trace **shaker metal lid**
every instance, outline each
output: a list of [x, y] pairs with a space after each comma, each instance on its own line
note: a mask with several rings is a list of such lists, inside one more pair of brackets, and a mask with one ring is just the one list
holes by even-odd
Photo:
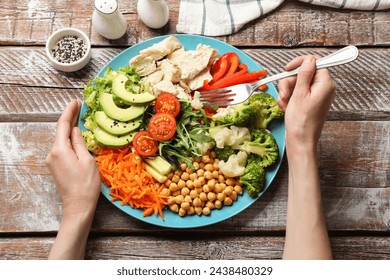
[[118, 4], [116, 0], [95, 0], [95, 8], [99, 11], [105, 14], [110, 14], [116, 11], [118, 7]]

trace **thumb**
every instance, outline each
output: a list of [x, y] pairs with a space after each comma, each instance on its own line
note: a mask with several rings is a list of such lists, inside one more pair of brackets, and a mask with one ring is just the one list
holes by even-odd
[[314, 56], [307, 56], [303, 61], [301, 65], [298, 73], [297, 80], [295, 88], [295, 92], [299, 94], [307, 94], [310, 90], [311, 83], [314, 76], [316, 70], [316, 66], [315, 64], [316, 60]]
[[75, 153], [79, 159], [86, 157], [90, 157], [91, 156], [88, 150], [87, 149], [82, 136], [80, 129], [77, 127], [73, 127], [71, 135], [71, 142], [73, 149]]

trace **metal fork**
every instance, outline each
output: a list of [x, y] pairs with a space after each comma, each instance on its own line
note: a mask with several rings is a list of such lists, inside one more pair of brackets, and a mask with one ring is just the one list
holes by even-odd
[[[204, 105], [221, 106], [235, 105], [236, 104], [241, 103], [248, 99], [256, 90], [260, 86], [270, 82], [298, 74], [299, 67], [290, 71], [286, 71], [260, 80], [256, 82], [248, 84], [240, 84], [215, 90], [205, 91], [200, 93], [200, 100]], [[347, 46], [335, 52], [316, 60], [316, 69], [325, 68], [348, 63], [354, 60], [358, 57], [358, 49], [354, 46]]]

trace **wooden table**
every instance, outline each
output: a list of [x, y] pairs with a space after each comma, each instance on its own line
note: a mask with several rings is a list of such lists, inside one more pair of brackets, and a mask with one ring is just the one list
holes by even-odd
[[[3, 0], [0, 9], [0, 236], [0, 259], [46, 259], [62, 218], [60, 200], [44, 160], [54, 140], [56, 122], [66, 104], [73, 98], [82, 99], [81, 88], [111, 59], [127, 47], [149, 38], [175, 32], [179, 8], [179, 0], [169, 0], [171, 15], [169, 25], [159, 30], [150, 30], [137, 19], [136, 1], [120, 1], [120, 9], [128, 21], [127, 35], [120, 40], [108, 41], [98, 35], [91, 24], [91, 15], [94, 9], [92, 0], [56, 1], [43, 0], [37, 1]], [[315, 6], [288, 0], [275, 11], [249, 24], [236, 34], [217, 38], [240, 48], [265, 68], [269, 69], [270, 74], [280, 71], [285, 63], [296, 56], [309, 53], [324, 55], [342, 46], [353, 44], [360, 48], [360, 57], [355, 63], [332, 69], [332, 75], [337, 85], [337, 95], [326, 123], [319, 146], [319, 165], [325, 212], [335, 259], [390, 259], [390, 50], [390, 11], [366, 12], [334, 9]], [[278, 175], [264, 196], [242, 213], [219, 224], [192, 230], [176, 230], [152, 226], [124, 214], [103, 197], [99, 199], [86, 254], [87, 259], [277, 259], [282, 257], [285, 231], [287, 192], [287, 161], [284, 160]], [[56, 71], [48, 63], [44, 49], [45, 41], [54, 30], [68, 26], [79, 28], [90, 36], [93, 46], [91, 63], [81, 71], [69, 74]]]

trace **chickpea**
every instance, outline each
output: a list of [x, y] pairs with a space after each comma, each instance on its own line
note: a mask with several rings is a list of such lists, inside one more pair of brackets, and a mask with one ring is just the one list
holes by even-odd
[[216, 183], [215, 179], [212, 179], [208, 181], [207, 184], [211, 189], [215, 189], [214, 188], [216, 184]]
[[219, 193], [217, 195], [217, 200], [222, 202], [223, 201], [225, 200], [226, 196], [223, 192]]
[[233, 202], [231, 198], [230, 197], [226, 197], [224, 201], [224, 205], [228, 205], [228, 206], [232, 204]]
[[214, 192], [217, 193], [217, 194], [222, 192], [223, 190], [222, 186], [218, 183], [216, 183], [214, 188]]
[[204, 171], [205, 163], [201, 162], [200, 162], [199, 165], [199, 169], [203, 169]]
[[170, 192], [169, 188], [163, 188], [161, 192], [161, 195], [168, 196], [171, 194], [171, 190]]
[[216, 208], [217, 209], [221, 209], [223, 205], [221, 201], [217, 200], [214, 202], [215, 209]]
[[229, 186], [234, 186], [235, 184], [235, 180], [231, 178], [227, 178], [226, 180], [226, 184]]
[[181, 194], [184, 196], [188, 195], [190, 193], [190, 189], [186, 187], [185, 187], [181, 189]]
[[205, 205], [205, 207], [208, 207], [210, 209], [214, 209], [215, 207], [213, 202], [209, 201], [207, 201]]
[[177, 184], [179, 188], [180, 189], [184, 188], [186, 186], [186, 182], [183, 180], [181, 178]]
[[225, 180], [224, 176], [219, 174], [218, 177], [218, 182], [220, 183], [224, 183], [225, 181]]
[[190, 180], [189, 179], [186, 183], [186, 186], [190, 189], [194, 189], [194, 182]]
[[190, 207], [190, 203], [188, 202], [184, 202], [180, 204], [181, 208], [181, 209], [188, 210]]
[[175, 191], [179, 190], [179, 188], [177, 184], [176, 183], [172, 183], [169, 185], [169, 189], [171, 192], [175, 192]]
[[180, 214], [178, 215], [182, 217], [186, 215], [186, 210], [185, 210], [182, 208], [180, 208], [178, 212]]
[[214, 171], [213, 165], [210, 163], [209, 163], [205, 165], [204, 170], [212, 172], [213, 171]]
[[233, 189], [229, 187], [232, 187], [230, 186], [228, 187], [226, 187], [224, 191], [224, 193], [228, 196], [232, 193]]
[[184, 197], [184, 201], [187, 202], [191, 203], [192, 202], [192, 198], [188, 195], [187, 195]]
[[183, 172], [181, 176], [181, 179], [185, 181], [189, 180], [189, 174], [187, 172]]
[[187, 211], [188, 216], [189, 215], [193, 215], [195, 213], [195, 209], [192, 205]]
[[181, 194], [181, 191], [179, 190], [176, 191], [171, 193], [173, 197], [177, 196]]
[[211, 209], [207, 207], [204, 207], [202, 210], [202, 214], [207, 215], [209, 215], [211, 213]]
[[189, 174], [193, 174], [194, 173], [194, 169], [192, 169], [189, 167], [187, 167], [185, 171], [186, 172]]
[[177, 204], [173, 204], [169, 206], [170, 210], [176, 213], [179, 211], [178, 205]]
[[190, 195], [191, 198], [194, 199], [198, 197], [199, 195], [199, 193], [195, 190], [191, 190], [189, 195]]
[[229, 199], [230, 198], [234, 201], [238, 200], [237, 199], [237, 193], [235, 191], [231, 191], [233, 192], [229, 195]]
[[239, 185], [235, 185], [233, 189], [237, 194], [242, 194], [242, 187]]
[[216, 158], [216, 154], [215, 151], [211, 151], [210, 156], [213, 160], [214, 159]]
[[207, 193], [212, 191], [213, 189], [213, 187], [212, 187], [207, 184], [203, 186], [203, 192]]
[[202, 186], [206, 184], [206, 180], [205, 177], [200, 177], [197, 179], [201, 181], [200, 182]]
[[169, 188], [169, 187], [172, 182], [169, 178], [168, 180], [167, 180], [164, 182], [165, 186]]
[[180, 166], [180, 169], [183, 171], [185, 171], [188, 166], [186, 163], [182, 163]]
[[194, 187], [197, 188], [201, 187], [202, 186], [200, 180], [199, 179], [195, 179], [194, 182]]
[[174, 175], [173, 172], [169, 172], [166, 176], [169, 180], [172, 179], [173, 175]]
[[211, 160], [209, 155], [203, 155], [202, 158], [202, 163], [206, 163], [204, 164], [209, 163], [210, 163]]
[[167, 201], [168, 205], [171, 205], [175, 203], [175, 201], [173, 197], [171, 196], [170, 196]]
[[201, 199], [197, 197], [197, 199], [196, 197], [193, 201], [193, 205], [196, 207], [200, 207], [202, 203]]
[[174, 175], [176, 175], [180, 177], [182, 173], [182, 171], [180, 170], [175, 170], [174, 173]]
[[205, 171], [204, 174], [204, 179], [205, 177], [208, 181], [209, 180], [214, 178], [211, 172], [209, 171]]
[[184, 202], [184, 196], [180, 194], [180, 195], [174, 197], [174, 200], [176, 204], [180, 204]]
[[203, 177], [205, 172], [203, 169], [197, 169], [196, 174], [197, 172], [198, 178], [200, 177]]
[[219, 174], [217, 170], [213, 170], [215, 171], [212, 171], [212, 176], [216, 179], [220, 178], [219, 177]]
[[199, 215], [203, 214], [202, 213], [202, 209], [204, 208], [200, 207], [195, 207], [195, 213]]
[[202, 191], [203, 193], [203, 187], [201, 186], [197, 188], [194, 189], [198, 192], [199, 195]]
[[209, 192], [207, 195], [208, 200], [212, 202], [217, 199], [217, 195], [213, 192]]
[[191, 173], [189, 176], [189, 179], [194, 182], [198, 177], [199, 176], [195, 173]]
[[215, 158], [214, 161], [214, 163], [219, 164], [220, 160], [221, 159]]
[[176, 173], [172, 178], [172, 180], [171, 178], [172, 182], [177, 183], [179, 182], [180, 178]]
[[217, 171], [219, 170], [219, 164], [215, 162], [214, 161], [213, 166], [214, 170]]
[[193, 165], [196, 171], [197, 170], [199, 169], [199, 163], [195, 161], [194, 160]]
[[201, 192], [199, 195], [200, 200], [203, 201], [207, 201], [207, 196], [205, 192]]

